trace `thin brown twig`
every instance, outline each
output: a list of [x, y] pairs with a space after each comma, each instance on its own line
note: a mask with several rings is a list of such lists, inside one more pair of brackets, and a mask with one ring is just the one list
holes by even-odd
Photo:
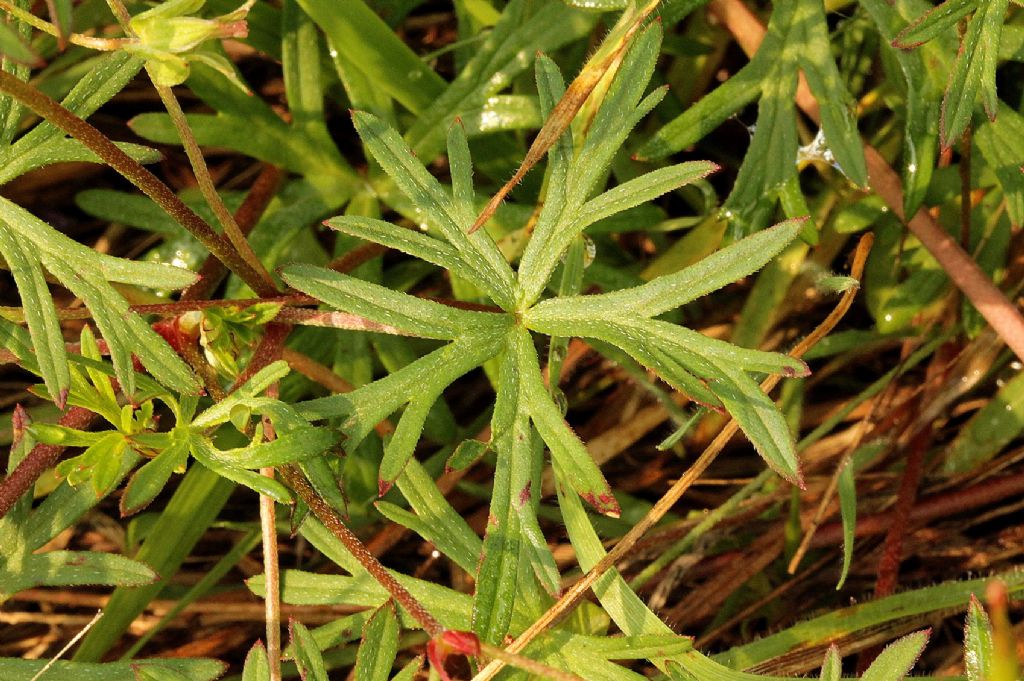
[[[560, 599], [506, 648], [510, 652], [519, 653], [540, 634], [570, 612], [599, 578], [623, 558], [647, 532], [672, 508], [695, 481], [701, 476], [738, 431], [738, 424], [730, 419], [694, 463], [654, 505], [646, 515], [623, 536], [588, 573], [565, 592]], [[858, 288], [847, 289], [831, 313], [806, 337], [791, 350], [789, 356], [799, 358], [824, 338], [844, 316], [854, 301]], [[855, 252], [850, 275], [859, 281], [873, 242], [873, 234], [867, 233], [861, 239]], [[485, 681], [494, 677], [505, 664], [497, 660], [487, 665], [473, 681]], [[782, 378], [778, 376], [770, 376], [760, 385], [763, 392], [770, 392]]]

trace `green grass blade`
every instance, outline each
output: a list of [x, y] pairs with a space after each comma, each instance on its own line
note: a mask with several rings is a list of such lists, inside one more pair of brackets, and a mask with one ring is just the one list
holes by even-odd
[[7, 681], [32, 681], [37, 678], [44, 679], [48, 677], [65, 679], [69, 681], [139, 681], [138, 670], [148, 671], [166, 669], [177, 672], [190, 681], [213, 681], [223, 675], [226, 665], [218, 660], [208, 659], [176, 659], [164, 658], [100, 664], [60, 661], [56, 661], [49, 669], [43, 677], [38, 677], [39, 672], [48, 664], [49, 660], [24, 660], [5, 658], [0, 658], [0, 676]]
[[147, 564], [161, 576], [160, 581], [153, 585], [129, 589], [121, 588], [115, 590], [107, 604], [104, 616], [88, 633], [74, 656], [75, 661], [95, 661], [113, 646], [130, 624], [161, 591], [217, 515], [234, 488], [233, 484], [202, 467], [194, 465], [186, 475], [149, 533], [148, 538], [134, 558]]
[[[799, 646], [801, 654], [813, 655], [817, 660], [832, 642], [872, 627], [927, 613], [944, 613], [965, 611], [972, 595], [982, 595], [989, 578], [972, 580], [947, 582], [836, 610], [812, 619], [806, 620], [786, 629], [753, 642], [733, 648], [714, 658], [729, 667], [747, 669], [788, 653]], [[1007, 584], [1010, 594], [1024, 593], [1024, 570], [997, 575]]]

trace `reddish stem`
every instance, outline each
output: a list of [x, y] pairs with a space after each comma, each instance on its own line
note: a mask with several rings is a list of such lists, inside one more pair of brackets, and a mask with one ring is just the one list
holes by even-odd
[[[31, 489], [35, 482], [43, 473], [57, 464], [65, 447], [57, 445], [37, 444], [10, 474], [0, 484], [0, 518], [4, 517], [21, 496]], [[58, 420], [61, 426], [83, 430], [88, 429], [98, 417], [95, 413], [80, 407], [73, 407]]]
[[[276, 193], [282, 179], [282, 172], [274, 166], [265, 164], [246, 197], [234, 214], [235, 221], [243, 235], [248, 235], [258, 222]], [[203, 300], [210, 297], [227, 275], [228, 270], [220, 260], [210, 257], [204, 262], [199, 271], [200, 279], [182, 292], [181, 301]]]

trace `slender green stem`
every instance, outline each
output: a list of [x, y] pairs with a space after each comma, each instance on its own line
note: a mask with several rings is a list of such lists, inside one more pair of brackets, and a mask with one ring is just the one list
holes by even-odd
[[39, 115], [79, 141], [142, 191], [201, 242], [207, 249], [261, 296], [270, 296], [277, 293], [276, 289], [267, 285], [238, 252], [229, 241], [215, 231], [191, 209], [163, 182], [138, 162], [130, 157], [97, 129], [36, 88], [8, 73], [0, 71], [0, 90], [12, 96]]
[[220, 223], [224, 234], [241, 257], [260, 277], [266, 286], [272, 289], [276, 289], [275, 283], [255, 253], [232, 214], [225, 205], [216, 189], [201, 151], [178, 101], [171, 88], [158, 85], [154, 82], [154, 86], [166, 108], [181, 140], [194, 172], [201, 192]]

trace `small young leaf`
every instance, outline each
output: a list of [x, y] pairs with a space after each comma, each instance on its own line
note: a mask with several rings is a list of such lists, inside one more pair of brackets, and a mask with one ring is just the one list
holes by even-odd
[[470, 466], [480, 459], [489, 449], [487, 444], [474, 439], [471, 439], [462, 441], [449, 457], [446, 463], [446, 470], [451, 471], [461, 471]]
[[267, 653], [262, 641], [258, 641], [252, 647], [246, 657], [243, 668], [241, 681], [272, 681], [270, 673], [270, 668]]
[[292, 645], [292, 652], [301, 677], [303, 681], [328, 681], [327, 670], [321, 652], [312, 636], [306, 627], [292, 618], [289, 622]]
[[843, 563], [840, 577], [836, 589], [841, 589], [847, 577], [852, 559], [855, 537], [857, 510], [857, 503], [854, 470], [854, 460], [851, 458], [843, 467], [839, 474], [837, 491], [839, 496], [841, 516], [843, 531]]
[[399, 623], [393, 603], [389, 601], [376, 610], [364, 628], [362, 639], [357, 654], [354, 675], [355, 681], [387, 681], [394, 663], [398, 648]]
[[132, 515], [143, 509], [162, 491], [173, 472], [184, 468], [189, 452], [187, 441], [176, 439], [172, 445], [138, 469], [128, 482], [120, 501], [120, 511], [122, 516]]
[[968, 681], [988, 681], [991, 677], [992, 660], [994, 655], [993, 630], [988, 615], [976, 596], [972, 594], [967, 613], [965, 628], [964, 651], [964, 666]]
[[819, 677], [821, 681], [840, 681], [842, 669], [842, 660], [837, 647], [834, 643], [829, 647], [824, 660]]
[[930, 634], [930, 629], [904, 636], [886, 647], [878, 656], [861, 677], [861, 681], [902, 681], [916, 662], [928, 641]]

